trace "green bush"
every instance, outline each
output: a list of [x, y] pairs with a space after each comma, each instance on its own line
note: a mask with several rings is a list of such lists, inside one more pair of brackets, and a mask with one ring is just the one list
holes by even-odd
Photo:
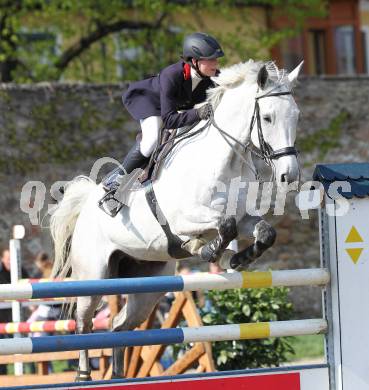
[[[204, 325], [237, 324], [255, 322], [290, 320], [293, 309], [292, 305], [287, 299], [288, 288], [238, 289], [223, 291], [206, 291], [206, 305], [200, 311]], [[218, 370], [230, 370], [262, 367], [279, 366], [281, 362], [287, 361], [287, 355], [294, 353], [288, 338], [269, 338], [271, 339], [227, 341], [213, 343], [213, 356]]]

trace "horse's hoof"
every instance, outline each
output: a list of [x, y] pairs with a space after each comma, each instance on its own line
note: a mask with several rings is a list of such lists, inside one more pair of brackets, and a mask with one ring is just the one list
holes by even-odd
[[199, 255], [202, 260], [209, 262], [215, 262], [217, 259], [219, 255], [221, 244], [221, 239], [219, 236], [209, 242], [201, 248]]
[[92, 377], [90, 376], [76, 376], [75, 381], [76, 382], [85, 382], [92, 381]]
[[277, 236], [276, 230], [269, 224], [266, 221], [262, 220], [255, 225], [256, 235], [256, 242], [263, 245], [262, 249], [263, 249], [264, 252], [265, 250], [273, 245], [276, 239], [276, 234]]
[[236, 238], [238, 234], [237, 229], [237, 225], [236, 221], [234, 217], [230, 217], [222, 221], [219, 227], [219, 234], [222, 238], [222, 242], [226, 243], [225, 247], [226, 246], [227, 246], [229, 242]]
[[235, 254], [229, 259], [230, 268], [238, 272], [246, 270], [256, 259], [255, 257], [251, 256], [251, 254], [252, 246], [247, 248], [243, 251]]
[[124, 376], [122, 375], [112, 374], [111, 379], [124, 379]]
[[75, 382], [83, 382], [92, 381], [91, 372], [92, 371], [88, 371], [78, 370], [77, 373], [77, 375], [75, 379]]
[[242, 264], [239, 260], [239, 259], [234, 256], [229, 261], [230, 266], [229, 268], [233, 270], [238, 272], [242, 271], [246, 270], [245, 269]]

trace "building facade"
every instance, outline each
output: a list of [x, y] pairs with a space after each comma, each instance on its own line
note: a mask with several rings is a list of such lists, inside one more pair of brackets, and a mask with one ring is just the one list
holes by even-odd
[[[293, 38], [287, 39], [271, 50], [271, 55], [280, 66], [290, 69], [297, 65], [301, 60], [305, 59], [304, 70], [305, 75], [353, 75], [369, 73], [369, 0], [330, 0], [327, 6], [327, 13], [325, 17], [307, 19], [302, 32]], [[290, 21], [282, 17], [271, 18], [270, 28], [275, 29], [288, 26]]]

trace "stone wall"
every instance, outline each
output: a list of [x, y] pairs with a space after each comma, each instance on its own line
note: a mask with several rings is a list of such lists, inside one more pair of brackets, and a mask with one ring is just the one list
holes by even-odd
[[[51, 84], [44, 83], [36, 85], [18, 85], [4, 84], [0, 86], [0, 150], [0, 208], [2, 212], [0, 216], [0, 245], [5, 246], [9, 239], [11, 227], [15, 224], [26, 224], [27, 234], [23, 247], [25, 262], [30, 261], [40, 249], [52, 250], [47, 226], [46, 207], [40, 212], [38, 217], [42, 224], [31, 226], [28, 215], [20, 211], [20, 194], [25, 183], [29, 181], [38, 181], [45, 183], [46, 193], [45, 204], [52, 204], [53, 200], [49, 193], [52, 184], [58, 181], [70, 180], [79, 174], [89, 175], [93, 163], [99, 158], [107, 156], [120, 160], [129, 146], [133, 142], [138, 125], [127, 116], [121, 102], [121, 94], [125, 85]], [[111, 164], [102, 168], [100, 177], [112, 168]]]
[[[23, 85], [0, 85], [0, 245], [7, 246], [13, 224], [25, 224], [27, 232], [23, 245], [24, 259], [30, 266], [36, 253], [42, 249], [52, 251], [44, 208], [38, 215], [41, 225], [31, 225], [28, 216], [20, 210], [20, 192], [25, 183], [31, 180], [44, 182], [48, 192], [55, 181], [70, 179], [78, 174], [89, 174], [93, 164], [99, 157], [108, 156], [121, 160], [134, 138], [138, 125], [129, 118], [121, 104], [121, 94], [126, 85], [55, 84]], [[326, 77], [322, 78], [302, 78], [295, 90], [295, 97], [301, 112], [297, 145], [301, 152], [302, 181], [311, 179], [315, 163], [369, 161], [369, 112], [368, 108], [369, 78], [350, 78]], [[278, 230], [277, 242], [254, 266], [263, 269], [270, 267], [277, 269], [319, 266], [319, 244], [317, 213], [311, 210], [309, 220], [303, 220], [294, 204], [294, 196], [290, 195], [287, 207], [288, 211], [284, 216], [274, 216], [270, 212], [267, 218]], [[318, 315], [320, 307], [319, 289], [305, 288], [292, 296], [298, 311], [307, 315]], [[104, 166], [99, 178], [113, 166]], [[52, 200], [48, 194], [45, 202], [52, 204]], [[267, 174], [259, 161], [259, 168]]]

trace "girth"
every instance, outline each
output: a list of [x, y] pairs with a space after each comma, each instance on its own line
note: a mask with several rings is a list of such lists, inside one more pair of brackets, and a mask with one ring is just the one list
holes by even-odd
[[182, 248], [183, 241], [176, 235], [171, 231], [169, 224], [167, 220], [160, 207], [155, 194], [151, 180], [149, 180], [145, 186], [145, 196], [151, 211], [156, 219], [160, 225], [166, 236], [168, 241], [168, 254], [172, 257], [176, 259], [181, 259], [193, 256], [188, 252]]

